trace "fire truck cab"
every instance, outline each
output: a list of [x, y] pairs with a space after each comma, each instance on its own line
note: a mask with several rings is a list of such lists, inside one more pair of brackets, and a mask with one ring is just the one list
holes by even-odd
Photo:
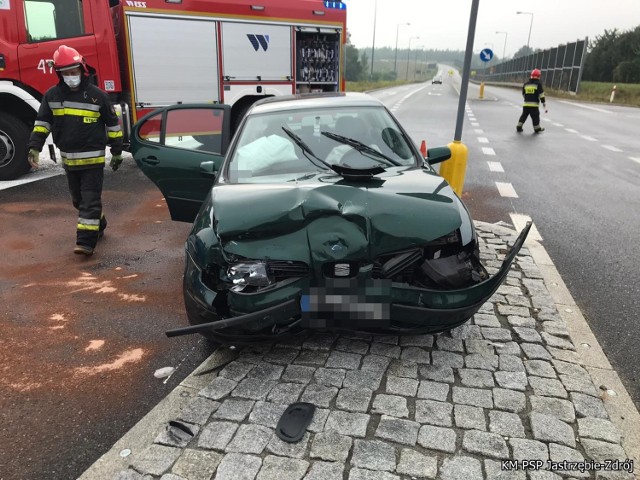
[[327, 91], [344, 91], [343, 47], [346, 41], [346, 8], [344, 3], [320, 0], [119, 0], [0, 0], [0, 181], [13, 179], [29, 171], [26, 146], [43, 94], [59, 80], [52, 66], [52, 54], [62, 44], [75, 48], [96, 71], [94, 82], [109, 94], [122, 120], [126, 144], [132, 124], [145, 114], [157, 108], [175, 104], [200, 103], [225, 104], [231, 106], [231, 126], [235, 128], [251, 104], [264, 97], [296, 93]]

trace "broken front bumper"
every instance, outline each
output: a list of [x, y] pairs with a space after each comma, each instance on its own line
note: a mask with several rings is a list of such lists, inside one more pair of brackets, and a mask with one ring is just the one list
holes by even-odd
[[[224, 334], [228, 332], [242, 330], [244, 334], [263, 331], [268, 328], [274, 329], [300, 325], [305, 303], [304, 293], [309, 291], [309, 279], [292, 279], [269, 291], [249, 294], [241, 293], [229, 293], [229, 303], [232, 314], [231, 318], [220, 319], [213, 306], [217, 293], [203, 285], [201, 272], [187, 254], [187, 265], [184, 288], [185, 304], [191, 313], [190, 321], [197, 312], [198, 324], [166, 331], [168, 337], [197, 333]], [[466, 322], [492, 296], [504, 280], [515, 258], [525, 241], [531, 226], [529, 222], [520, 234], [495, 275], [482, 282], [466, 288], [455, 290], [429, 290], [396, 283], [391, 284], [389, 311], [389, 321], [385, 323], [372, 322], [368, 325], [365, 319], [356, 319], [350, 327], [342, 324], [341, 328], [353, 330], [391, 333], [434, 333], [452, 328]]]

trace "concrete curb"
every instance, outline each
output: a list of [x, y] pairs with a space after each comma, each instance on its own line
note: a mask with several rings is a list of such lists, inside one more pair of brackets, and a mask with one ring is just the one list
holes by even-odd
[[128, 466], [150, 445], [170, 420], [174, 419], [178, 413], [197, 395], [199, 391], [206, 387], [217, 374], [216, 369], [234, 359], [237, 355], [231, 350], [227, 348], [217, 350], [190, 374], [172, 391], [135, 425], [86, 471], [77, 480], [104, 480], [114, 478], [119, 472], [127, 470]]

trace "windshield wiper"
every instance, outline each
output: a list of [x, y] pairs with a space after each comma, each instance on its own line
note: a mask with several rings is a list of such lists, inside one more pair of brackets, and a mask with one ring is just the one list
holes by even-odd
[[283, 131], [300, 147], [304, 154], [306, 158], [308, 158], [310, 162], [319, 167], [313, 159], [312, 161], [312, 157], [319, 161], [322, 165], [328, 169], [332, 169], [330, 165], [315, 155], [308, 145], [297, 135], [287, 128], [282, 126]]
[[401, 166], [401, 164], [386, 155], [371, 147], [363, 143], [353, 139], [331, 132], [326, 131], [322, 131], [321, 134], [333, 140], [350, 146], [359, 152], [377, 156], [378, 157], [386, 160], [393, 165], [397, 166]]

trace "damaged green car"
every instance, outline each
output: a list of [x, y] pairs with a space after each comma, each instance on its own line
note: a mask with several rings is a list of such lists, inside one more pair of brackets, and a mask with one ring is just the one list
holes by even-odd
[[136, 123], [132, 139], [132, 152], [139, 167], [163, 191], [173, 220], [194, 222], [187, 240], [183, 291], [189, 326], [168, 331], [169, 336], [200, 332], [222, 343], [273, 340], [309, 329], [402, 334], [445, 331], [465, 322], [489, 299], [503, 281], [529, 230], [524, 229], [496, 274], [490, 277], [480, 261], [477, 236], [467, 208], [431, 165], [450, 158], [448, 147], [432, 148], [425, 159], [393, 115], [377, 100], [365, 94], [323, 94], [269, 98], [255, 103], [231, 139], [229, 106], [222, 105], [178, 105], [155, 111]]

